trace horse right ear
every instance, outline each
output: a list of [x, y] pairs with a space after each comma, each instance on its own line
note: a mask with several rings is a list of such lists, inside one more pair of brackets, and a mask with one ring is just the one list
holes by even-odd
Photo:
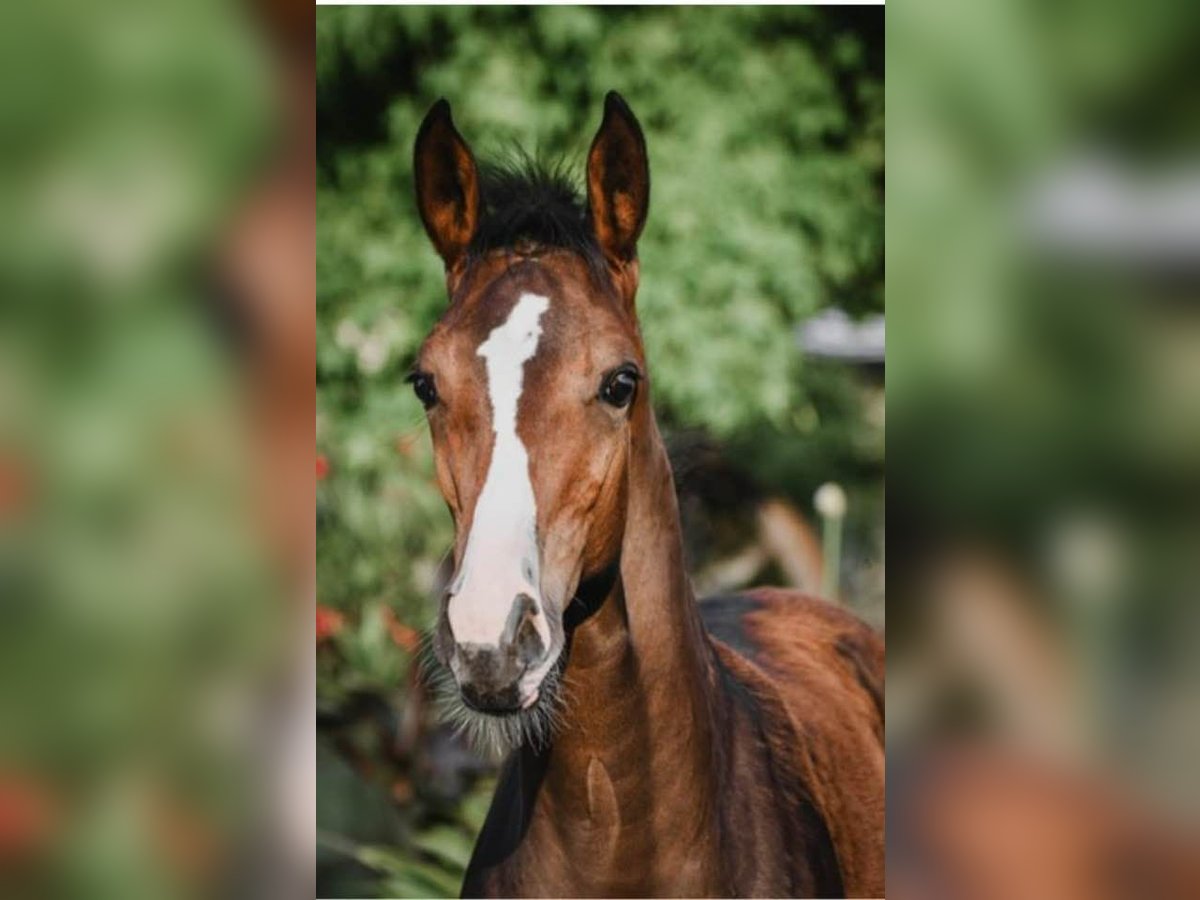
[[448, 271], [453, 269], [461, 262], [474, 235], [479, 219], [479, 191], [477, 167], [470, 149], [454, 126], [449, 103], [440, 98], [427, 113], [418, 132], [414, 148], [414, 174], [418, 209], [425, 228], [435, 248], [443, 260]]
[[588, 153], [586, 178], [588, 210], [594, 234], [608, 259], [620, 266], [636, 258], [636, 246], [648, 213], [650, 182], [647, 150], [641, 127], [630, 108], [618, 93], [611, 91], [606, 95], [603, 121]]

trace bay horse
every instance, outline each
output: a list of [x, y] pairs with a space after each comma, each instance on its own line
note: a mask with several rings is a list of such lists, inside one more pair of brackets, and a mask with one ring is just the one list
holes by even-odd
[[445, 267], [449, 306], [422, 346], [409, 379], [428, 413], [438, 483], [455, 522], [454, 573], [441, 600], [432, 649], [445, 672], [454, 714], [480, 739], [511, 749], [465, 876], [463, 896], [877, 896], [883, 894], [883, 644], [870, 627], [830, 603], [784, 590], [764, 589], [696, 603], [684, 567], [679, 513], [668, 458], [649, 403], [650, 378], [634, 305], [639, 269], [636, 247], [649, 207], [649, 160], [641, 127], [622, 97], [612, 92], [586, 160], [586, 199], [560, 174], [529, 163], [503, 168], [478, 166], [442, 99], [428, 111], [415, 141], [416, 202], [425, 228]]

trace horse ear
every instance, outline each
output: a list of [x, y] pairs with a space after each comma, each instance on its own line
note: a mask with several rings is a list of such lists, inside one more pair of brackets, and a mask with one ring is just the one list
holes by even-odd
[[418, 132], [414, 148], [414, 173], [418, 208], [426, 231], [448, 270], [453, 269], [463, 257], [475, 232], [479, 218], [479, 192], [477, 167], [470, 149], [454, 126], [449, 103], [440, 98], [427, 113]]
[[636, 244], [647, 218], [650, 186], [647, 149], [641, 127], [630, 108], [618, 93], [611, 91], [606, 95], [603, 120], [590, 148], [587, 163], [587, 194], [589, 215], [596, 238], [608, 258], [619, 265], [636, 258]]

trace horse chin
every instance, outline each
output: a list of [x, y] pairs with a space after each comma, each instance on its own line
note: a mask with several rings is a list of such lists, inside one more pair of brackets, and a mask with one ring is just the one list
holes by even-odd
[[528, 747], [536, 751], [546, 749], [562, 726], [565, 703], [563, 680], [567, 654], [561, 650], [539, 684], [519, 708], [497, 712], [476, 710], [466, 703], [452, 677], [446, 677], [438, 687], [443, 718], [451, 723], [457, 732], [465, 737], [476, 751], [485, 756], [501, 757], [520, 747]]

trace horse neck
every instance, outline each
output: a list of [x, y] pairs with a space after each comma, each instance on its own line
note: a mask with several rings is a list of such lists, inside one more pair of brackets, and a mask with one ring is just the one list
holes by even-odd
[[[586, 853], [598, 881], [622, 876], [640, 885], [664, 872], [678, 873], [713, 857], [694, 853], [714, 838], [715, 809], [713, 708], [714, 692], [710, 653], [684, 567], [679, 515], [668, 458], [649, 411], [630, 449], [626, 527], [619, 572], [598, 611], [574, 630], [565, 680], [568, 701], [564, 725], [551, 750], [545, 774], [546, 808], [559, 840], [586, 840]], [[690, 848], [687, 859], [661, 847]]]
[[[618, 583], [620, 607], [625, 614], [616, 631], [626, 639], [648, 690], [668, 693], [676, 705], [685, 699], [708, 702], [704, 689], [710, 679], [710, 653], [684, 564], [681, 523], [670, 463], [654, 418], [647, 409], [644, 427], [637, 431], [631, 443], [626, 524]], [[707, 716], [697, 716], [697, 724], [707, 723]]]

